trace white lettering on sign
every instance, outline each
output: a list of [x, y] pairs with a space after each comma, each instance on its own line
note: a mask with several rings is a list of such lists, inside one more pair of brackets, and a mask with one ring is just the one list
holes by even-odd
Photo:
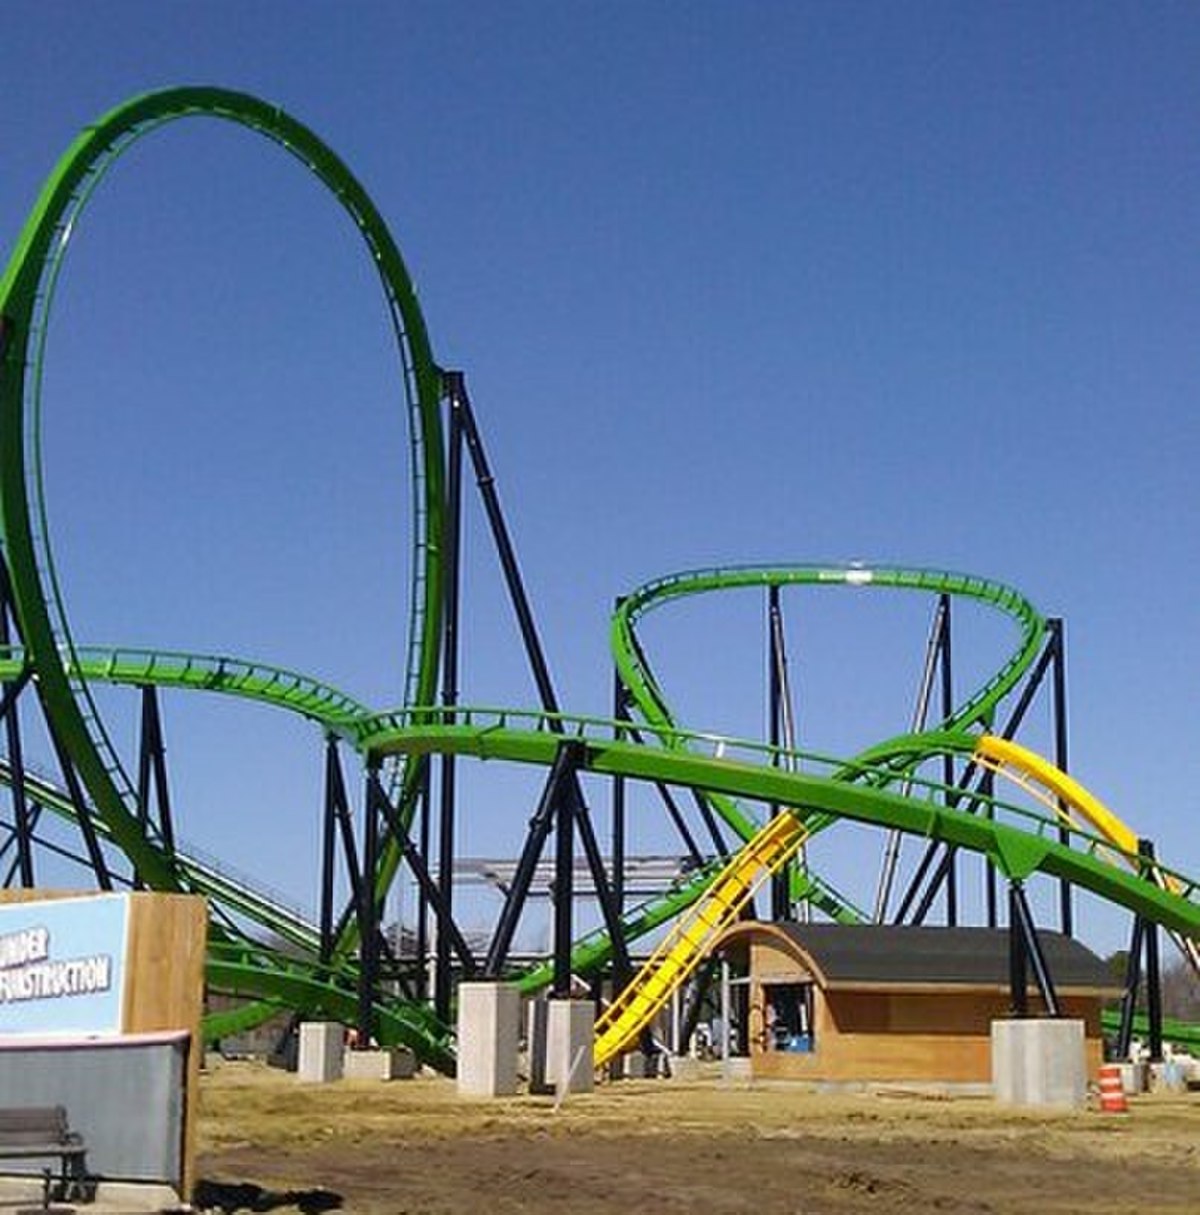
[[90, 957], [53, 962], [40, 962], [0, 971], [0, 1004], [22, 1001], [93, 994], [109, 990], [111, 983], [111, 957], [103, 954]]
[[0, 936], [0, 970], [47, 958], [49, 950], [49, 933], [45, 927], [37, 926]]
[[0, 1004], [92, 994], [109, 990], [112, 976], [112, 957], [106, 954], [63, 960], [50, 960], [50, 935], [46, 927], [36, 926], [0, 936]]

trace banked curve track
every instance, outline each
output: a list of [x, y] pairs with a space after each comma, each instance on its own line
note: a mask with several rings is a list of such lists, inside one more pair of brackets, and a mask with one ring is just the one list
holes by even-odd
[[[642, 720], [660, 731], [670, 747], [675, 722], [666, 697], [652, 671], [636, 634], [636, 624], [646, 615], [690, 597], [755, 589], [791, 587], [891, 590], [974, 600], [1008, 617], [1018, 630], [1017, 646], [993, 676], [961, 702], [939, 726], [943, 731], [959, 731], [991, 722], [997, 707], [1032, 665], [1043, 643], [1046, 624], [1032, 604], [1012, 588], [987, 579], [944, 571], [898, 567], [797, 565], [793, 566], [750, 566], [696, 570], [678, 573], [646, 583], [620, 601], [611, 621], [610, 640], [616, 668]], [[912, 733], [890, 740], [847, 763], [834, 778], [886, 786], [918, 767], [932, 756], [926, 740]], [[857, 919], [862, 917], [839, 896], [821, 888], [815, 876], [798, 869], [792, 873], [792, 897], [810, 902], [836, 919]], [[706, 800], [744, 844], [753, 838], [760, 825], [725, 794], [709, 793]], [[806, 833], [810, 837], [836, 821], [834, 816], [811, 812], [805, 818]]]
[[[970, 815], [945, 804], [947, 791], [916, 777], [924, 762], [946, 752], [966, 755], [1039, 651], [1045, 625], [1032, 605], [1015, 591], [989, 580], [925, 570], [791, 566], [706, 570], [657, 579], [623, 600], [612, 621], [613, 657], [638, 713], [638, 725], [510, 710], [435, 709], [442, 636], [445, 476], [441, 410], [442, 383], [408, 273], [385, 221], [353, 174], [320, 139], [277, 107], [245, 94], [205, 86], [146, 93], [112, 110], [79, 135], [46, 181], [0, 282], [0, 506], [5, 560], [21, 642], [0, 656], [0, 681], [32, 678], [42, 705], [80, 778], [103, 831], [152, 888], [198, 890], [303, 949], [293, 958], [229, 931], [216, 933], [209, 973], [217, 985], [303, 1012], [354, 1020], [353, 929], [346, 930], [332, 963], [317, 964], [308, 927], [254, 892], [180, 854], [173, 856], [137, 813], [136, 797], [90, 694], [93, 684], [148, 685], [250, 698], [305, 716], [352, 746], [366, 762], [397, 761], [401, 810], [407, 810], [412, 757], [450, 753], [549, 766], [564, 738], [583, 739], [586, 770], [699, 790], [742, 840], [757, 831], [762, 806], [785, 805], [802, 817], [808, 834], [844, 819], [895, 829], [982, 853], [1014, 879], [1041, 871], [1073, 882], [1189, 937], [1200, 936], [1200, 900], [1195, 883], [1176, 873], [1163, 885], [1113, 864], [1112, 844], [1074, 830], [1071, 848], [1059, 841], [1059, 821], [971, 795], [991, 813]], [[323, 183], [356, 227], [378, 272], [397, 343], [399, 399], [410, 421], [414, 569], [401, 709], [379, 714], [317, 679], [255, 662], [180, 653], [84, 648], [72, 636], [50, 548], [41, 462], [40, 390], [50, 310], [73, 230], [105, 175], [132, 143], [174, 121], [206, 117], [235, 123], [282, 147]], [[850, 761], [837, 761], [679, 730], [634, 633], [639, 617], [684, 596], [751, 587], [787, 585], [885, 588], [967, 596], [1007, 613], [1018, 626], [1017, 647], [993, 677], [929, 733], [901, 735]], [[424, 1007], [395, 1001], [380, 1009], [380, 1036], [412, 1045], [425, 1060], [446, 1070], [453, 1066], [452, 1035]], [[630, 940], [644, 935], [701, 896], [713, 872], [701, 870], [668, 896], [629, 911], [622, 924]], [[853, 911], [815, 875], [804, 875], [798, 894], [834, 915], [853, 919]], [[573, 959], [582, 971], [604, 962], [612, 947], [602, 932], [578, 940]], [[40, 805], [69, 816], [71, 802], [46, 783], [36, 790]], [[393, 847], [380, 858], [375, 887], [386, 890], [399, 866]], [[541, 965], [520, 977], [525, 991], [547, 982], [550, 968]]]

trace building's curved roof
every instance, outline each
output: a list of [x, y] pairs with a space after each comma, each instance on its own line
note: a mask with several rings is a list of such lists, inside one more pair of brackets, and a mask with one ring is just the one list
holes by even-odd
[[[723, 932], [713, 947], [712, 953], [740, 953], [753, 941], [772, 942], [812, 975], [813, 980], [824, 989], [926, 990], [946, 987], [996, 990], [1009, 988], [1009, 932], [1005, 929], [875, 925], [776, 923], [745, 921]], [[1053, 983], [1059, 993], [1118, 995], [1121, 987], [1103, 961], [1079, 942], [1059, 933], [1040, 931], [1037, 936]]]

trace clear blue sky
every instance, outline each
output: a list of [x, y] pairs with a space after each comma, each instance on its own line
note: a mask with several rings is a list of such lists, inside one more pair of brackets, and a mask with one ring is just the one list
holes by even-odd
[[[1200, 872], [1195, 470], [1200, 369], [1200, 11], [1181, 4], [769, 3], [68, 3], [7, 0], [0, 116], [0, 241], [9, 249], [45, 175], [81, 125], [134, 93], [174, 83], [214, 83], [263, 95], [309, 125], [347, 160], [389, 220], [416, 280], [438, 360], [466, 371], [565, 707], [608, 714], [607, 616], [614, 597], [663, 572], [709, 564], [855, 559], [968, 570], [1011, 583], [1068, 625], [1072, 770], [1185, 872]], [[76, 639], [238, 653], [306, 670], [380, 707], [399, 699], [409, 522], [404, 429], [379, 297], [344, 217], [298, 167], [249, 134], [214, 123], [187, 123], [145, 139], [105, 184], [75, 239], [55, 316], [46, 389], [46, 466], [56, 547]], [[243, 706], [170, 706], [167, 721], [184, 835], [311, 902], [320, 751], [310, 730]], [[924, 642], [926, 610], [880, 596], [787, 600], [803, 736], [817, 748], [847, 753], [905, 727]], [[687, 726], [762, 732], [762, 604], [755, 597], [655, 616], [646, 634]], [[463, 700], [533, 704], [475, 514]], [[513, 787], [467, 829], [472, 850], [515, 852], [529, 808]], [[1002, 651], [985, 624], [973, 643], [968, 615], [959, 644], [964, 681]], [[822, 841], [831, 871], [862, 872], [865, 840]], [[1094, 943], [1119, 946], [1126, 924], [1097, 911]]]

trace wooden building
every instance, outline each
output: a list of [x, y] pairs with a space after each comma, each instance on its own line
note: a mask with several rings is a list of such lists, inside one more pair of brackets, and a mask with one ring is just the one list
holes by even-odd
[[[991, 1022], [1010, 1016], [1009, 933], [1003, 929], [743, 922], [724, 932], [713, 949], [747, 977], [748, 999], [743, 1003], [748, 1029], [745, 1043], [753, 1078], [798, 1079], [836, 1083], [988, 1084], [991, 1080]], [[1101, 1005], [1120, 991], [1102, 961], [1076, 940], [1054, 933], [1038, 933], [1063, 1016], [1084, 1021], [1088, 1074], [1094, 1077], [1102, 1060]], [[1030, 1015], [1042, 1015], [1039, 994], [1030, 988]]]

